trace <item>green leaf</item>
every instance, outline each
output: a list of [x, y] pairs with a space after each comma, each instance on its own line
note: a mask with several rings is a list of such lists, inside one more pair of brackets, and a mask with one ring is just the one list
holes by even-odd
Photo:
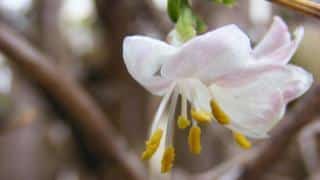
[[207, 26], [204, 21], [197, 16], [194, 16], [195, 26], [197, 33], [203, 33], [207, 30]]
[[167, 11], [169, 16], [173, 22], [176, 22], [178, 19], [180, 13], [181, 5], [181, 0], [168, 0], [167, 5]]
[[167, 11], [170, 18], [173, 22], [177, 22], [178, 19], [180, 15], [181, 9], [183, 9], [185, 7], [189, 7], [188, 0], [168, 0], [167, 3]]
[[184, 7], [186, 8], [181, 9], [181, 13], [179, 17], [176, 25], [176, 29], [179, 35], [183, 41], [186, 41], [190, 39], [195, 36], [197, 31], [196, 30], [194, 26], [195, 25], [194, 21], [194, 17], [190, 8], [188, 7]]

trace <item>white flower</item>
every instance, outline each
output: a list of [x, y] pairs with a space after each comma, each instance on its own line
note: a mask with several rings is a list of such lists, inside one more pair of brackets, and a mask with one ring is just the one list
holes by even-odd
[[[249, 148], [252, 144], [244, 137], [257, 138], [265, 138], [270, 130], [283, 117], [287, 103], [307, 92], [313, 81], [312, 76], [300, 67], [287, 64], [295, 52], [303, 36], [303, 28], [301, 27], [296, 30], [292, 39], [285, 23], [279, 17], [275, 17], [272, 26], [266, 35], [258, 45], [252, 49], [249, 38], [235, 25], [228, 25], [202, 35], [195, 37], [179, 47], [173, 46], [164, 42], [143, 36], [130, 36], [125, 38], [123, 45], [123, 56], [128, 70], [132, 77], [154, 95], [163, 96], [163, 99], [159, 107], [152, 125], [151, 137], [147, 143], [147, 147], [143, 159], [149, 159], [157, 149], [161, 139], [163, 130], [158, 128], [160, 121], [167, 121], [166, 145], [171, 153], [165, 152], [162, 164], [162, 171], [165, 172], [171, 169], [172, 163], [167, 163], [174, 160], [174, 150], [172, 150], [172, 134], [174, 117], [178, 96], [181, 95], [181, 115], [178, 122], [179, 128], [185, 128], [190, 124], [188, 118], [192, 121], [189, 137], [190, 150], [197, 154], [201, 152], [200, 136], [201, 132], [198, 123], [207, 123], [215, 120], [232, 131], [236, 140], [242, 147]], [[168, 119], [162, 120], [162, 116], [168, 112]], [[187, 111], [189, 104], [191, 111], [188, 117]]]

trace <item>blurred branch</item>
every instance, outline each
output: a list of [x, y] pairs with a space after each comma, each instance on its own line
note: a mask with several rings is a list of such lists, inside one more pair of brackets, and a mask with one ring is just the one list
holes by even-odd
[[309, 0], [268, 0], [268, 1], [284, 6], [299, 12], [316, 17], [316, 18], [320, 18], [320, 4], [315, 2], [313, 2]]
[[51, 60], [43, 54], [35, 49], [26, 41], [18, 35], [13, 33], [14, 32], [11, 28], [4, 24], [0, 23], [0, 50], [6, 55], [20, 68], [32, 78], [36, 82], [56, 99], [74, 118], [74, 122], [81, 131], [89, 149], [103, 159], [107, 160], [111, 157], [118, 161], [119, 163], [133, 179], [139, 180], [144, 179], [145, 175], [144, 169], [142, 165], [135, 155], [128, 151], [125, 140], [116, 133], [114, 128], [97, 105], [93, 101], [85, 91], [62, 71], [51, 64]]
[[262, 175], [278, 161], [281, 157], [292, 140], [299, 131], [307, 124], [311, 122], [316, 119], [319, 114], [320, 100], [320, 85], [317, 85], [312, 88], [304, 98], [300, 100], [296, 106], [287, 114], [283, 120], [283, 124], [277, 128], [275, 132], [262, 149], [256, 157], [252, 161], [245, 165], [244, 173], [241, 175], [240, 179], [247, 180], [253, 180], [260, 179]]

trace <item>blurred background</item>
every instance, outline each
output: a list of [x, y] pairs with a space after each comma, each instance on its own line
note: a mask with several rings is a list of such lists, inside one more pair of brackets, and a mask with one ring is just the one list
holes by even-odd
[[[166, 0], [7, 0], [0, 0], [0, 22], [4, 22], [25, 38], [38, 50], [50, 57], [55, 67], [61, 69], [89, 93], [92, 98], [101, 108], [112, 124], [128, 143], [130, 151], [138, 156], [143, 149], [151, 121], [160, 99], [150, 95], [131, 78], [124, 65], [121, 53], [122, 40], [126, 35], [141, 34], [164, 40], [173, 26], [166, 14]], [[111, 180], [132, 179], [124, 173], [124, 168], [110, 156], [109, 160], [102, 159], [93, 152], [83, 140], [83, 135], [66, 110], [44, 89], [32, 81], [26, 71], [21, 71], [0, 49], [0, 180], [91, 180], [102, 179]], [[315, 79], [320, 80], [320, 24], [319, 20], [267, 2], [263, 0], [238, 0], [236, 5], [232, 8], [199, 0], [193, 0], [193, 8], [208, 24], [209, 30], [227, 24], [234, 23], [241, 27], [251, 38], [253, 45], [259, 41], [269, 26], [274, 15], [282, 16], [292, 30], [299, 25], [305, 25], [305, 36], [301, 45], [293, 60], [294, 63], [302, 66], [314, 74]], [[300, 130], [278, 161], [264, 174], [263, 179], [282, 180], [319, 179], [320, 161], [320, 121], [313, 121]], [[177, 170], [183, 174], [200, 173], [219, 166], [227, 160], [238, 155], [244, 156], [243, 151], [233, 142], [230, 134], [227, 130], [217, 127], [209, 127], [203, 131], [203, 153], [199, 156], [190, 155], [187, 148], [187, 132], [176, 131]], [[232, 170], [217, 179], [231, 179]]]

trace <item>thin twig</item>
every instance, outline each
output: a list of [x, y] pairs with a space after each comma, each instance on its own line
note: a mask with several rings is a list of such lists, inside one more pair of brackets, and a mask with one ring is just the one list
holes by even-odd
[[315, 2], [313, 2], [309, 0], [268, 0], [268, 1], [284, 6], [299, 12], [316, 17], [316, 18], [320, 18], [320, 4]]
[[25, 40], [17, 34], [11, 28], [4, 24], [0, 23], [0, 50], [6, 55], [22, 70], [33, 80], [37, 83], [49, 93], [65, 108], [68, 113], [73, 116], [73, 121], [81, 131], [89, 149], [101, 158], [107, 160], [111, 157], [118, 161], [132, 179], [139, 180], [146, 179], [145, 171], [141, 163], [136, 156], [129, 152], [125, 140], [116, 133], [114, 128], [104, 114], [85, 91], [74, 81], [68, 77], [66, 73], [57, 68], [51, 64], [52, 60], [34, 48]]
[[287, 115], [283, 120], [283, 124], [278, 128], [272, 136], [270, 140], [266, 143], [262, 150], [256, 158], [252, 161], [246, 165], [245, 170], [240, 179], [247, 180], [253, 180], [260, 179], [264, 172], [267, 172], [270, 167], [275, 164], [277, 160], [281, 159], [281, 157], [292, 140], [299, 131], [307, 124], [316, 119], [315, 117], [319, 116], [320, 112], [319, 110], [320, 104], [320, 84], [312, 88], [306, 96], [302, 99], [298, 103]]

